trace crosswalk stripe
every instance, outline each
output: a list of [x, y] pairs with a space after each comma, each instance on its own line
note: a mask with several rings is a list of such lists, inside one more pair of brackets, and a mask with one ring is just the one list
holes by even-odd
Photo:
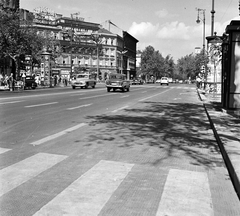
[[158, 209], [156, 216], [164, 216], [168, 215], [175, 216], [184, 216], [188, 215], [195, 216], [206, 215], [210, 216], [214, 215], [212, 202], [211, 195], [209, 187], [208, 177], [206, 173], [189, 171], [183, 170], [171, 169], [169, 172], [166, 183], [165, 184], [164, 189]]
[[0, 196], [1, 196], [15, 188], [46, 170], [65, 159], [68, 156], [50, 154], [46, 153], [39, 153], [35, 155], [25, 159], [17, 163], [5, 168], [1, 170], [0, 171]]
[[83, 215], [94, 216], [98, 215], [101, 210], [107, 202], [113, 193], [118, 187], [130, 171], [132, 170], [133, 164], [124, 163], [111, 161], [106, 161], [102, 160], [74, 182], [46, 205], [42, 207], [39, 211], [34, 214], [34, 216], [47, 215], [55, 216], [62, 215]]
[[11, 150], [12, 149], [4, 148], [0, 148], [0, 154], [2, 154], [6, 152]]

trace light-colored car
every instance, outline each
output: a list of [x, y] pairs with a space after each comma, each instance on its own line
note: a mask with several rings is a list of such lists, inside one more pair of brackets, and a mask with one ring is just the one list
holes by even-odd
[[130, 81], [128, 80], [127, 79], [125, 74], [114, 73], [110, 73], [112, 74], [109, 74], [108, 78], [105, 82], [107, 90], [109, 93], [113, 88], [113, 92], [114, 91], [118, 89], [122, 90], [124, 92], [125, 90], [128, 91], [130, 90]]
[[161, 83], [161, 79], [157, 79], [155, 82], [155, 83], [159, 83], [160, 84]]
[[75, 87], [85, 88], [87, 89], [89, 87], [95, 88], [96, 84], [96, 81], [93, 75], [86, 73], [82, 74], [77, 74], [73, 80], [72, 80], [71, 84], [73, 89], [77, 88]]
[[162, 77], [160, 82], [161, 86], [163, 84], [169, 85], [169, 82], [167, 77]]

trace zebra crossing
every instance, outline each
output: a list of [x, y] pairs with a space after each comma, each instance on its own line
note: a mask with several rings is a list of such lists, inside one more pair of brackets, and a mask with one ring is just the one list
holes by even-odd
[[[66, 187], [53, 198], [43, 205], [38, 207], [36, 211], [32, 215], [36, 216], [45, 215], [57, 216], [62, 215], [89, 215], [93, 216], [98, 215], [106, 205], [111, 206], [111, 196], [115, 195], [120, 186], [126, 181], [132, 186], [135, 184], [133, 180], [127, 180], [127, 175], [134, 175], [133, 169], [136, 164], [124, 162], [105, 160], [99, 160], [95, 164]], [[180, 215], [214, 215], [210, 189], [208, 179], [207, 173], [202, 172], [173, 169], [168, 169], [166, 178], [162, 192], [158, 191], [152, 191], [155, 193], [161, 193], [161, 197], [157, 202], [158, 204], [155, 213], [156, 216], [174, 215], [182, 216]], [[18, 187], [34, 178], [46, 171], [53, 170], [55, 166], [63, 163], [70, 156], [45, 153], [36, 153], [36, 154], [0, 170], [0, 198], [2, 201], [9, 192], [14, 192]], [[8, 149], [0, 148], [0, 154], [5, 154], [12, 149]], [[139, 198], [133, 194], [129, 199], [134, 201]], [[9, 215], [4, 213], [1, 207], [0, 215]], [[16, 215], [24, 215], [17, 211]], [[144, 190], [144, 187], [137, 189]], [[146, 184], [145, 179], [142, 183]], [[124, 190], [129, 190], [129, 187]], [[48, 181], [46, 178], [46, 185]]]

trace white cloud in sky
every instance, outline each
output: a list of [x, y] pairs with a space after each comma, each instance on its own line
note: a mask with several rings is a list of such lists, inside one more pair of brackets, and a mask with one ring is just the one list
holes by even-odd
[[[203, 42], [203, 23], [196, 24], [190, 25], [186, 25], [184, 22], [175, 21], [171, 22], [167, 22], [161, 25], [159, 23], [155, 24], [148, 22], [140, 22], [142, 23], [133, 22], [128, 32], [132, 35], [139, 40], [138, 45], [138, 49], [142, 50], [151, 45], [157, 50], [166, 55], [170, 53], [176, 59], [194, 52], [194, 48], [198, 46], [202, 46]], [[226, 27], [230, 24], [231, 20], [223, 23], [217, 22], [214, 23], [214, 32], [215, 30], [220, 37], [225, 31]], [[211, 24], [207, 23], [205, 25], [205, 37], [210, 36], [211, 34]], [[240, 20], [240, 17], [237, 17], [232, 20]], [[207, 45], [207, 41], [205, 39], [205, 45]]]
[[129, 30], [129, 33], [133, 35], [138, 37], [139, 38], [144, 38], [154, 35], [152, 34], [156, 34], [159, 28], [159, 27], [158, 23], [157, 25], [153, 25], [152, 23], [148, 22], [142, 22], [138, 24], [139, 23], [133, 22]]
[[158, 31], [157, 33], [157, 37], [163, 39], [175, 38], [179, 39], [188, 40], [190, 39], [189, 30], [190, 27], [185, 25], [184, 23], [176, 21], [173, 22], [164, 24]]

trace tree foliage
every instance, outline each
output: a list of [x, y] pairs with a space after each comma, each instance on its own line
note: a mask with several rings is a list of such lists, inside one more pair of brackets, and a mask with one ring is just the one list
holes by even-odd
[[159, 51], [155, 51], [155, 50], [152, 46], [148, 46], [142, 51], [141, 58], [141, 71], [143, 75], [143, 76], [148, 77], [154, 76], [157, 79], [163, 76], [167, 76], [171, 77], [173, 73], [175, 65], [173, 60], [171, 56], [169, 54], [165, 59]]
[[[16, 73], [18, 70], [18, 61], [21, 55], [31, 55], [35, 59], [40, 60], [40, 55], [44, 47], [47, 49], [51, 48], [54, 53], [57, 53], [55, 47], [56, 43], [53, 37], [46, 37], [42, 34], [39, 34], [38, 30], [32, 26], [32, 23], [26, 20], [20, 20], [20, 10], [14, 10], [9, 8], [5, 8], [0, 4], [0, 58], [8, 57], [12, 59], [15, 64]], [[15, 72], [14, 75], [15, 77]]]

